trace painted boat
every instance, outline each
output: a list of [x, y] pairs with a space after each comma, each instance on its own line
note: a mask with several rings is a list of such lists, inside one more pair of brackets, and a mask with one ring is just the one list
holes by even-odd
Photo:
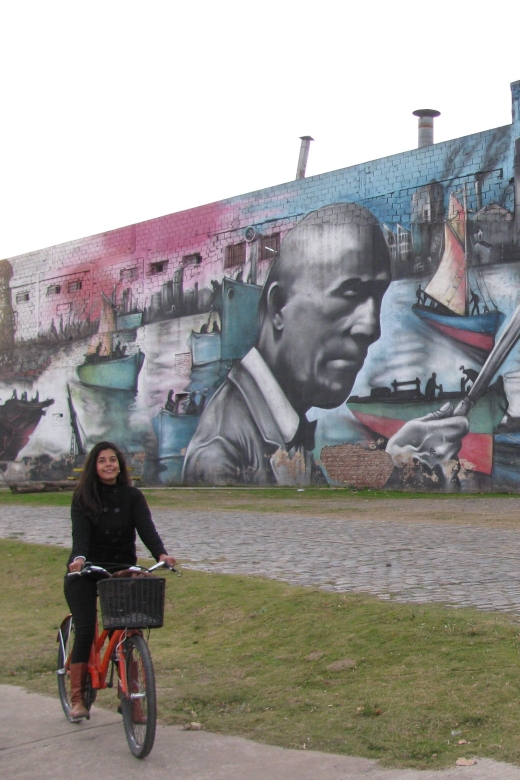
[[[477, 350], [485, 355], [491, 351], [495, 342], [495, 335], [506, 317], [495, 307], [491, 310], [487, 303], [483, 301], [484, 311], [480, 313], [479, 306], [471, 289], [468, 276], [469, 270], [467, 252], [467, 225], [466, 209], [452, 193], [450, 197], [449, 215], [444, 227], [444, 251], [438, 269], [424, 290], [418, 289], [418, 302], [412, 306], [412, 311], [427, 324], [450, 338]], [[470, 313], [470, 304], [473, 299], [475, 303]], [[483, 293], [480, 284], [476, 281], [479, 291]]]
[[486, 353], [491, 351], [495, 342], [495, 335], [505, 319], [505, 315], [498, 311], [494, 311], [484, 314], [455, 317], [451, 315], [442, 315], [428, 308], [416, 304], [411, 308], [418, 317], [443, 334], [455, 340]]
[[0, 460], [9, 461], [14, 461], [20, 452], [28, 443], [31, 435], [34, 431], [45, 413], [45, 409], [54, 403], [53, 398], [41, 402], [36, 400], [24, 400], [12, 398], [0, 405]]
[[[388, 439], [396, 433], [407, 421], [419, 418], [436, 411], [448, 401], [455, 407], [464, 396], [462, 392], [447, 392], [430, 400], [421, 395], [412, 399], [409, 392], [393, 392], [388, 388], [375, 388], [372, 395], [365, 397], [351, 396], [345, 403], [357, 420], [375, 433]], [[468, 466], [481, 473], [491, 475], [493, 463], [493, 432], [503, 418], [507, 404], [501, 381], [491, 386], [469, 413], [469, 433], [464, 437], [458, 457], [467, 462]]]
[[117, 324], [117, 314], [112, 300], [102, 293], [102, 308], [98, 332], [90, 339], [84, 363], [77, 367], [77, 375], [81, 382], [90, 386], [118, 390], [137, 391], [138, 377], [144, 362], [145, 356], [139, 349], [135, 354], [125, 355], [126, 346], [122, 348], [119, 341], [114, 349], [113, 342]]
[[235, 360], [243, 358], [256, 342], [258, 329], [257, 318], [257, 311], [262, 289], [259, 285], [247, 283], [225, 277], [224, 276], [221, 287], [215, 298], [214, 305], [221, 319], [221, 360]]
[[199, 333], [192, 331], [187, 341], [192, 355], [192, 366], [200, 366], [220, 360], [221, 356], [221, 333]]
[[[232, 362], [245, 356], [255, 343], [257, 336], [257, 312], [262, 286], [224, 277], [215, 295], [214, 308], [220, 319], [221, 332], [201, 333], [191, 332], [188, 342], [192, 356], [192, 371], [189, 389], [204, 393], [205, 404], [225, 378]], [[180, 413], [162, 408], [152, 421], [158, 440], [158, 459], [180, 459], [180, 468], [187, 447], [196, 430], [202, 410], [195, 414], [186, 414], [184, 408]]]
[[98, 362], [87, 362], [77, 367], [77, 374], [80, 381], [87, 385], [109, 389], [137, 391], [138, 377], [144, 362], [145, 354], [139, 350], [133, 355], [116, 358], [103, 358]]
[[162, 408], [154, 418], [152, 422], [158, 441], [158, 455], [159, 459], [178, 457], [183, 458], [187, 447], [196, 430], [198, 423], [200, 419], [200, 415], [190, 415], [174, 413]]
[[129, 313], [118, 313], [116, 316], [116, 330], [120, 331], [125, 330], [134, 330], [140, 327], [142, 324], [143, 313], [139, 311], [135, 312]]

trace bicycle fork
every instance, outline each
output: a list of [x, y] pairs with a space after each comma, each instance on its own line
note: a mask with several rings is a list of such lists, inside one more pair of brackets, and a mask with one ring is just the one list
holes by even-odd
[[118, 683], [118, 698], [121, 700], [130, 696], [126, 665], [126, 645], [127, 633], [126, 629], [115, 649], [115, 655], [117, 660], [119, 680]]

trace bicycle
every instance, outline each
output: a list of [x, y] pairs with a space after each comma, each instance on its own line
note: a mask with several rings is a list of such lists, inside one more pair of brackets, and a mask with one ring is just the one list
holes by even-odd
[[[143, 632], [144, 628], [160, 628], [163, 624], [165, 578], [115, 578], [103, 567], [87, 563], [80, 572], [70, 573], [66, 576], [92, 576], [98, 579], [98, 594], [100, 598], [103, 621], [103, 630], [100, 634], [97, 620], [89, 661], [85, 697], [85, 707], [89, 713], [96, 698], [98, 689], [113, 688], [115, 668], [118, 673], [118, 694], [127, 742], [133, 755], [138, 758], [145, 758], [151, 751], [155, 738], [157, 712], [155, 678], [151, 654]], [[65, 714], [70, 722], [80, 722], [71, 718], [70, 659], [74, 641], [74, 625], [70, 613], [62, 622], [56, 639], [59, 643], [57, 676], [60, 701]], [[160, 568], [176, 571], [163, 561], [148, 569], [138, 566], [128, 566], [128, 572], [151, 573]]]

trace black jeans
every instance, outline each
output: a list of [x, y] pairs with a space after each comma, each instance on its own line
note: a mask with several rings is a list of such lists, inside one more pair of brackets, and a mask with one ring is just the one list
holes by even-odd
[[87, 577], [76, 576], [72, 577], [65, 576], [64, 591], [66, 599], [73, 617], [75, 629], [75, 639], [71, 659], [72, 663], [85, 663], [89, 661], [91, 646], [94, 638], [97, 607], [97, 585], [96, 581]]

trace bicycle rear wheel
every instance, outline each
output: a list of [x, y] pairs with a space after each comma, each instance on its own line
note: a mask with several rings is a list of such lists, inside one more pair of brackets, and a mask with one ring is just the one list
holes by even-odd
[[57, 640], [59, 644], [57, 664], [57, 674], [58, 688], [61, 705], [66, 716], [70, 718], [71, 702], [70, 669], [70, 660], [74, 639], [74, 623], [71, 615], [63, 621], [59, 630]]
[[155, 738], [157, 713], [156, 700], [155, 678], [151, 656], [147, 643], [141, 635], [136, 634], [127, 638], [125, 656], [126, 671], [129, 691], [128, 696], [122, 699], [121, 704], [125, 731], [128, 744], [133, 755], [138, 758], [145, 758], [150, 752], [153, 746]]

